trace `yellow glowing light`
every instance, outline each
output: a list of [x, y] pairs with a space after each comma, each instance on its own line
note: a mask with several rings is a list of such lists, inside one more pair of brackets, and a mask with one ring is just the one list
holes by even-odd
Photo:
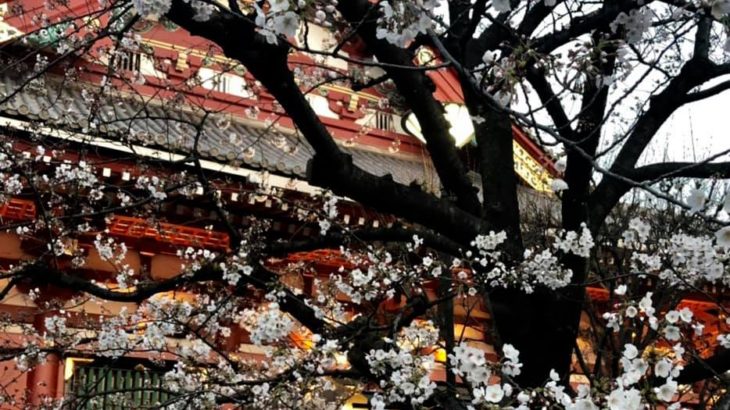
[[368, 398], [361, 394], [355, 394], [355, 395], [349, 398], [346, 403], [342, 406], [341, 410], [351, 410], [355, 408], [354, 406], [355, 404], [360, 405], [358, 408], [363, 408], [360, 406], [369, 404], [368, 403]]
[[349, 363], [348, 359], [346, 355], [341, 353], [335, 353], [335, 360], [337, 364], [337, 366], [341, 368], [348, 367], [349, 367]]
[[[451, 126], [449, 131], [457, 147], [462, 147], [474, 137], [474, 127], [468, 109], [463, 105], [452, 103], [448, 103], [444, 105], [445, 117]], [[421, 127], [415, 115], [411, 112], [404, 117], [403, 124], [406, 131], [421, 141], [425, 143], [425, 139], [423, 136]]]
[[311, 335], [304, 334], [299, 332], [292, 332], [289, 336], [291, 341], [299, 348], [305, 350], [311, 350], [315, 344], [311, 338]]
[[76, 363], [88, 363], [93, 362], [93, 359], [83, 358], [72, 358], [70, 357], [65, 359], [64, 368], [64, 380], [66, 381], [70, 380], [73, 376]]
[[[513, 141], [513, 145], [515, 165], [515, 170], [519, 176], [523, 179], [533, 188], [542, 192], [552, 192], [551, 185], [552, 177], [542, 164], [533, 158], [526, 149], [521, 146], [517, 141]], [[457, 147], [462, 147], [472, 140], [475, 132], [472, 120], [467, 108], [462, 105], [454, 103], [448, 103], [444, 105], [445, 117], [451, 126], [450, 133]], [[416, 138], [425, 143], [425, 139], [421, 131], [421, 127], [415, 115], [411, 112], [403, 117], [402, 125], [404, 130]]]
[[439, 348], [434, 351], [434, 358], [436, 362], [441, 363], [445, 363], [447, 359], [447, 354], [446, 350], [442, 348]]

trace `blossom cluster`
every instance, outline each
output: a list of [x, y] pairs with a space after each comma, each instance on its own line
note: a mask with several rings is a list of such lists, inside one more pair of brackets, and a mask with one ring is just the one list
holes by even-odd
[[439, 0], [425, 0], [416, 2], [403, 0], [380, 1], [380, 6], [381, 16], [378, 20], [378, 27], [376, 33], [377, 38], [384, 39], [390, 43], [403, 47], [407, 46], [411, 42], [420, 34], [426, 34], [428, 30], [433, 27], [433, 14], [435, 9], [439, 4]]
[[588, 258], [595, 244], [591, 234], [586, 224], [582, 222], [581, 227], [581, 231], [579, 235], [577, 232], [570, 231], [563, 233], [562, 237], [556, 237], [554, 246], [560, 251], [564, 253], [571, 253], [584, 258]]
[[471, 244], [475, 249], [478, 255], [474, 255], [470, 251], [465, 254], [475, 262], [474, 267], [483, 283], [491, 287], [518, 287], [528, 293], [532, 293], [537, 285], [553, 289], [561, 288], [569, 284], [573, 274], [570, 269], [563, 267], [560, 258], [560, 254], [573, 254], [584, 258], [588, 257], [595, 244], [587, 226], [583, 223], [580, 233], [570, 231], [561, 233], [555, 236], [553, 244], [554, 252], [550, 249], [537, 250], [527, 249], [524, 254], [522, 262], [516, 265], [508, 266], [501, 261], [501, 254], [497, 248], [506, 240], [506, 234], [502, 232], [478, 236]]
[[[511, 397], [514, 390], [512, 385], [508, 383], [489, 383], [493, 375], [516, 376], [520, 374], [522, 365], [519, 361], [519, 352], [512, 345], [506, 344], [502, 347], [504, 360], [500, 363], [489, 363], [483, 350], [472, 347], [465, 343], [461, 343], [453, 349], [453, 353], [448, 356], [453, 366], [452, 371], [457, 375], [465, 379], [472, 388], [472, 405], [487, 403], [499, 403], [506, 397]], [[493, 374], [492, 368], [496, 370]]]
[[376, 393], [371, 400], [371, 409], [385, 409], [387, 404], [407, 401], [416, 406], [423, 403], [432, 395], [436, 388], [436, 384], [430, 379], [430, 373], [435, 364], [433, 356], [417, 354], [423, 347], [430, 346], [435, 340], [437, 336], [437, 329], [430, 323], [419, 324], [415, 323], [402, 331], [395, 343], [390, 344], [384, 348], [372, 349], [366, 356], [372, 372], [377, 375], [388, 376], [380, 381], [380, 387], [383, 393]]
[[[330, 285], [337, 291], [344, 293], [353, 303], [360, 304], [366, 301], [372, 301], [382, 297], [391, 298], [395, 296], [395, 290], [398, 284], [405, 284], [408, 280], [419, 284], [420, 278], [416, 271], [419, 267], [409, 267], [394, 263], [393, 256], [387, 251], [369, 252], [361, 257], [351, 253], [354, 267], [348, 271], [345, 267], [341, 267], [337, 272], [333, 272], [330, 276]], [[430, 258], [424, 257], [424, 263], [420, 268], [428, 271]]]
[[318, 222], [320, 229], [320, 235], [326, 235], [330, 228], [333, 220], [337, 217], [338, 213], [337, 206], [338, 198], [332, 194], [328, 194], [325, 198], [323, 205], [323, 209], [324, 215]]
[[172, 5], [172, 0], [134, 0], [133, 4], [138, 14], [146, 18], [153, 18], [157, 19], [165, 15], [170, 9]]
[[615, 33], [621, 28], [625, 33], [627, 42], [631, 44], [639, 42], [647, 31], [651, 28], [653, 17], [653, 13], [649, 7], [643, 7], [636, 9], [632, 9], [627, 13], [622, 11], [610, 25], [612, 31]]
[[293, 4], [288, 0], [273, 0], [269, 2], [269, 8], [267, 12], [256, 4], [254, 5], [256, 13], [255, 23], [258, 28], [258, 32], [271, 44], [276, 44], [278, 40], [278, 36], [290, 37], [294, 37], [301, 24], [300, 16], [296, 9], [300, 6], [304, 6], [303, 2], [298, 2]]
[[263, 345], [279, 341], [289, 335], [293, 328], [294, 322], [285, 314], [279, 308], [278, 302], [272, 302], [265, 307], [259, 310], [245, 309], [237, 320], [250, 332], [250, 338], [252, 343], [256, 345]]
[[723, 246], [715, 243], [710, 236], [698, 236], [682, 233], [678, 233], [667, 239], [663, 239], [659, 241], [656, 252], [650, 253], [637, 251], [632, 254], [632, 270], [639, 275], [655, 275], [668, 284], [682, 288], [704, 284], [730, 284], [730, 276], [726, 268], [728, 256]]
[[651, 231], [651, 226], [640, 218], [632, 218], [629, 222], [629, 226], [623, 233], [622, 237], [625, 246], [629, 247], [640, 248], [642, 244], [646, 242]]

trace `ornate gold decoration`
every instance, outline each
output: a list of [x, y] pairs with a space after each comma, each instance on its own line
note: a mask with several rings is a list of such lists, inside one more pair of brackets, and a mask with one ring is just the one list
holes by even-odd
[[541, 192], [551, 192], [551, 186], [552, 178], [545, 168], [528, 153], [517, 141], [513, 140], [514, 159], [515, 165], [515, 170], [520, 177], [530, 186], [534, 189]]
[[187, 54], [183, 52], [179, 52], [178, 55], [175, 68], [178, 71], [184, 71], [190, 68], [188, 64], [187, 59], [188, 55]]
[[357, 94], [350, 95], [350, 99], [348, 107], [348, 111], [353, 112], [357, 110], [359, 98]]
[[430, 48], [421, 46], [416, 52], [416, 63], [420, 66], [431, 66], [435, 65], [436, 61], [436, 57], [434, 53]]
[[[228, 67], [233, 67], [234, 72], [241, 63], [221, 55], [215, 55], [211, 56], [203, 52], [196, 50], [190, 50], [180, 46], [170, 43], [152, 39], [143, 39], [142, 43], [149, 46], [157, 47], [162, 49], [176, 51], [179, 53], [185, 52], [186, 57], [193, 56], [201, 58], [207, 58], [212, 62], [218, 63]], [[381, 99], [375, 95], [363, 92], [356, 92], [348, 88], [342, 86], [331, 84], [320, 85], [320, 89], [328, 91], [334, 91], [348, 95], [354, 95], [366, 101], [377, 102]]]

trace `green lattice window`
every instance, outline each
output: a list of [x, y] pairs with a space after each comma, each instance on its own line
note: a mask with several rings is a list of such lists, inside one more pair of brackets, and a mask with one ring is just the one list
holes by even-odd
[[73, 409], [113, 410], [159, 408], [169, 401], [170, 395], [163, 389], [162, 380], [163, 371], [146, 369], [139, 366], [134, 367], [107, 365], [88, 364], [75, 367], [72, 377], [66, 383], [66, 395]]

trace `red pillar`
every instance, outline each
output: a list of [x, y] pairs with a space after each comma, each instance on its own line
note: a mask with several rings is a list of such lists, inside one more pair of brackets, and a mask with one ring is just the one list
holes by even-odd
[[[28, 379], [29, 400], [33, 407], [41, 405], [45, 401], [49, 399], [56, 399], [59, 394], [58, 387], [61, 359], [59, 354], [55, 352], [47, 353], [47, 354], [44, 362], [34, 367], [28, 375]], [[45, 318], [49, 315], [45, 314], [38, 314], [34, 320], [34, 325], [40, 337], [45, 332]]]

